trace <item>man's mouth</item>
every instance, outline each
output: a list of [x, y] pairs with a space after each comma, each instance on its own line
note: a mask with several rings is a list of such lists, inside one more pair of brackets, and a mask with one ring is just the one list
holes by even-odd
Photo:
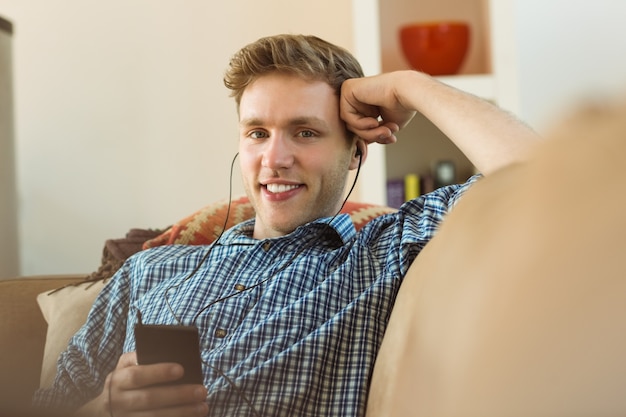
[[280, 184], [272, 183], [270, 184], [266, 184], [266, 188], [270, 193], [277, 194], [293, 190], [300, 187], [298, 186], [300, 185], [284, 184]]

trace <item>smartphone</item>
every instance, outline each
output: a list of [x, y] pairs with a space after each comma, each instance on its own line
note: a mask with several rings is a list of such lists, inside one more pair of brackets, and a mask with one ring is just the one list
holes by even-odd
[[198, 328], [194, 326], [172, 325], [154, 325], [136, 324], [134, 330], [136, 345], [137, 360], [138, 364], [148, 364], [168, 362], [180, 363], [184, 369], [184, 376], [171, 384], [203, 384], [202, 367], [200, 354]]

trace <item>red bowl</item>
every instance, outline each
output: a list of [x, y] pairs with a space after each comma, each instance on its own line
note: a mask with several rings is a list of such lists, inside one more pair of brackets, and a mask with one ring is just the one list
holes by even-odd
[[412, 68], [433, 75], [449, 75], [456, 74], [463, 63], [469, 47], [470, 29], [468, 23], [451, 21], [416, 23], [403, 26], [398, 30], [403, 54]]

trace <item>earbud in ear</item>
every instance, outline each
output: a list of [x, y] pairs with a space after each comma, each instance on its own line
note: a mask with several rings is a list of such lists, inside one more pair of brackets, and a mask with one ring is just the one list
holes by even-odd
[[362, 152], [360, 148], [357, 147], [355, 154], [356, 157], [360, 157], [362, 156]]

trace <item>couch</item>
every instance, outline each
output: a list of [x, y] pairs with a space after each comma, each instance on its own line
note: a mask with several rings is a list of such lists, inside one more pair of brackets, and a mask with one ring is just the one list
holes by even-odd
[[[556, 127], [526, 161], [501, 170], [476, 184], [444, 221], [439, 232], [417, 258], [401, 286], [373, 372], [367, 411], [367, 417], [390, 416], [626, 416], [626, 241], [626, 169], [626, 104], [585, 107]], [[35, 297], [43, 291], [83, 279], [79, 276], [21, 278], [0, 282], [0, 364], [3, 401], [21, 402], [38, 385], [47, 329]], [[189, 220], [184, 227], [177, 225], [158, 244], [177, 241], [176, 229], [192, 228]]]

